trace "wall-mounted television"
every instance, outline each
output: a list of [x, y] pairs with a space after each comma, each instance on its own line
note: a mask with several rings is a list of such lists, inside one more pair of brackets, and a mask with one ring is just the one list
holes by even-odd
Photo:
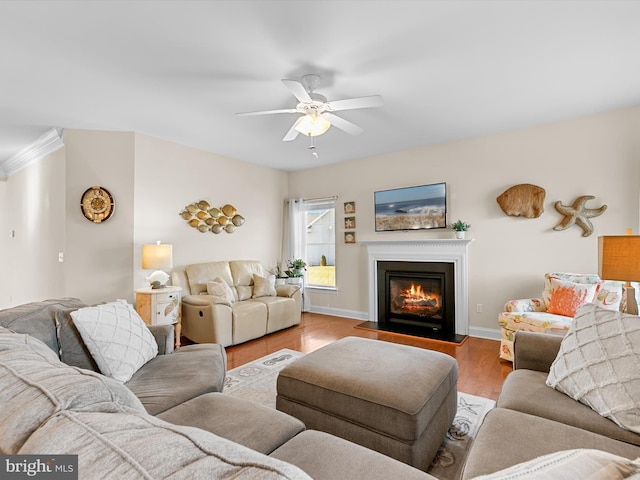
[[433, 184], [401, 188], [374, 192], [375, 218], [375, 231], [419, 230], [423, 229], [446, 228], [446, 182]]

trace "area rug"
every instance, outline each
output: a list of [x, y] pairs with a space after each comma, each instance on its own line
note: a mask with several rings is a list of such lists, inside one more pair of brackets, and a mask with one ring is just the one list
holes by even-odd
[[250, 400], [272, 408], [276, 406], [276, 382], [278, 373], [282, 368], [296, 359], [302, 357], [304, 353], [287, 349], [282, 349], [272, 354], [233, 369], [227, 372], [223, 393]]
[[[458, 406], [456, 416], [432, 464], [428, 469], [428, 473], [442, 480], [451, 480], [458, 479], [474, 437], [485, 416], [495, 405], [494, 401], [486, 398], [458, 392]], [[277, 374], [283, 367], [305, 355], [303, 353], [287, 349], [283, 349], [254, 361], [230, 370], [225, 379], [224, 393], [256, 402], [275, 409], [276, 387]]]

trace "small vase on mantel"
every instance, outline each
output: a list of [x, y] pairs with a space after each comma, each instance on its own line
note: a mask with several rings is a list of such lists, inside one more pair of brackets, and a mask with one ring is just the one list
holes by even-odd
[[465, 231], [455, 231], [455, 238], [458, 239], [465, 239]]

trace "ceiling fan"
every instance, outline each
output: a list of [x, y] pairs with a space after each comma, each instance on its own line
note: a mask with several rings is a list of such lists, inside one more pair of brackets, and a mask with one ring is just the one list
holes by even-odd
[[328, 102], [326, 97], [314, 92], [320, 82], [320, 76], [315, 74], [309, 74], [303, 76], [301, 81], [282, 79], [283, 84], [289, 89], [299, 102], [295, 108], [250, 112], [236, 114], [245, 116], [284, 113], [296, 113], [300, 115], [284, 137], [282, 141], [293, 141], [299, 133], [312, 137], [324, 134], [332, 125], [352, 135], [357, 135], [363, 132], [362, 128], [332, 113], [338, 111], [383, 106], [382, 96], [377, 95], [346, 99]]

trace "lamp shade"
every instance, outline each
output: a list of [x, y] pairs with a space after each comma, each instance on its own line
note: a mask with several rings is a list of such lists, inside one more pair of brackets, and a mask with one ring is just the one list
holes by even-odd
[[155, 244], [143, 245], [142, 256], [142, 268], [151, 270], [156, 269], [170, 269], [173, 267], [172, 246], [171, 244]]
[[598, 238], [599, 244], [599, 276], [605, 280], [616, 280], [630, 282], [636, 282], [640, 281], [640, 236], [624, 235], [626, 236], [603, 236]]
[[312, 115], [308, 114], [300, 117], [295, 123], [294, 128], [300, 133], [307, 136], [318, 136], [323, 134], [331, 127], [331, 123], [323, 117], [319, 115]]

